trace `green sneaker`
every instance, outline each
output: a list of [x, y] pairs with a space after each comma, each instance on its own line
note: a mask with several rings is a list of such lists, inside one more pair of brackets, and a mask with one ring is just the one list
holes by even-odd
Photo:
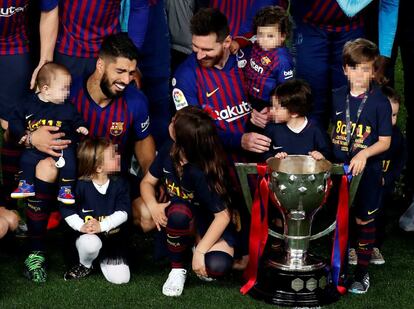
[[32, 251], [26, 259], [24, 263], [25, 267], [24, 272], [24, 276], [28, 278], [30, 280], [37, 283], [42, 283], [46, 281], [47, 275], [45, 267], [45, 257], [42, 251]]

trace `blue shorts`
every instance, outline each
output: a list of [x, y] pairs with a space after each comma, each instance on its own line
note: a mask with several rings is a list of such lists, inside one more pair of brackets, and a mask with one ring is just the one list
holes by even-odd
[[380, 210], [381, 206], [381, 201], [383, 189], [382, 180], [383, 175], [381, 162], [378, 159], [376, 162], [368, 163], [365, 168], [359, 184], [357, 192], [355, 196], [354, 203], [354, 209], [355, 217], [360, 219], [364, 221], [375, 219], [375, 217]]

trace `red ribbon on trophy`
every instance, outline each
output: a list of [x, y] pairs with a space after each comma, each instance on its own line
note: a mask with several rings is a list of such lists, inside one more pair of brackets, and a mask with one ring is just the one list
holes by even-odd
[[332, 279], [333, 283], [336, 287], [338, 292], [342, 295], [346, 293], [346, 287], [344, 287], [340, 281], [341, 269], [342, 271], [345, 259], [345, 255], [347, 254], [348, 238], [349, 210], [349, 201], [348, 178], [346, 172], [342, 177], [340, 187], [335, 233], [331, 259], [331, 267]]
[[265, 176], [267, 171], [267, 164], [263, 163], [257, 163], [258, 179], [258, 184], [255, 193], [251, 213], [251, 222], [249, 244], [249, 262], [244, 274], [244, 277], [247, 279], [247, 283], [239, 290], [244, 295], [256, 284], [259, 261], [262, 255], [268, 238], [268, 212], [269, 190], [268, 181]]

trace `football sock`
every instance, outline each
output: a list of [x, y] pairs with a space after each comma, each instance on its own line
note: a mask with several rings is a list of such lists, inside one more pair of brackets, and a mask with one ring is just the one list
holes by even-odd
[[168, 208], [167, 213], [168, 220], [166, 228], [167, 240], [167, 247], [172, 268], [184, 268], [190, 257], [190, 253], [189, 247], [192, 243], [193, 239], [192, 235], [193, 233], [193, 215], [187, 204], [176, 204], [173, 204]]
[[89, 268], [92, 266], [92, 262], [96, 259], [99, 254], [99, 252], [102, 247], [102, 242], [97, 235], [89, 234], [82, 234], [76, 241], [76, 247], [78, 251], [79, 257], [79, 262], [86, 267]]
[[48, 183], [35, 178], [36, 195], [32, 198], [29, 198], [28, 201], [26, 211], [28, 231], [30, 245], [30, 250], [35, 251], [45, 251], [45, 243], [44, 239], [47, 228], [48, 219], [51, 206], [55, 201], [56, 192], [56, 188], [54, 184]]
[[375, 241], [375, 230], [376, 232], [375, 224], [375, 220], [365, 225], [358, 225], [358, 232], [356, 252], [357, 253], [358, 261], [356, 273], [362, 275], [366, 273], [370, 261], [373, 248]]

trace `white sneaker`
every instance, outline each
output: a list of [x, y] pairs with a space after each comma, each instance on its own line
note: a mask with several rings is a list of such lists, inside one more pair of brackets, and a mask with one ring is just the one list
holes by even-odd
[[162, 288], [162, 293], [166, 296], [171, 296], [176, 297], [181, 295], [182, 294], [187, 275], [187, 271], [185, 269], [181, 268], [175, 268], [170, 271], [170, 272], [168, 277]]
[[372, 253], [370, 263], [376, 265], [381, 265], [385, 263], [383, 256], [378, 248], [374, 247]]

